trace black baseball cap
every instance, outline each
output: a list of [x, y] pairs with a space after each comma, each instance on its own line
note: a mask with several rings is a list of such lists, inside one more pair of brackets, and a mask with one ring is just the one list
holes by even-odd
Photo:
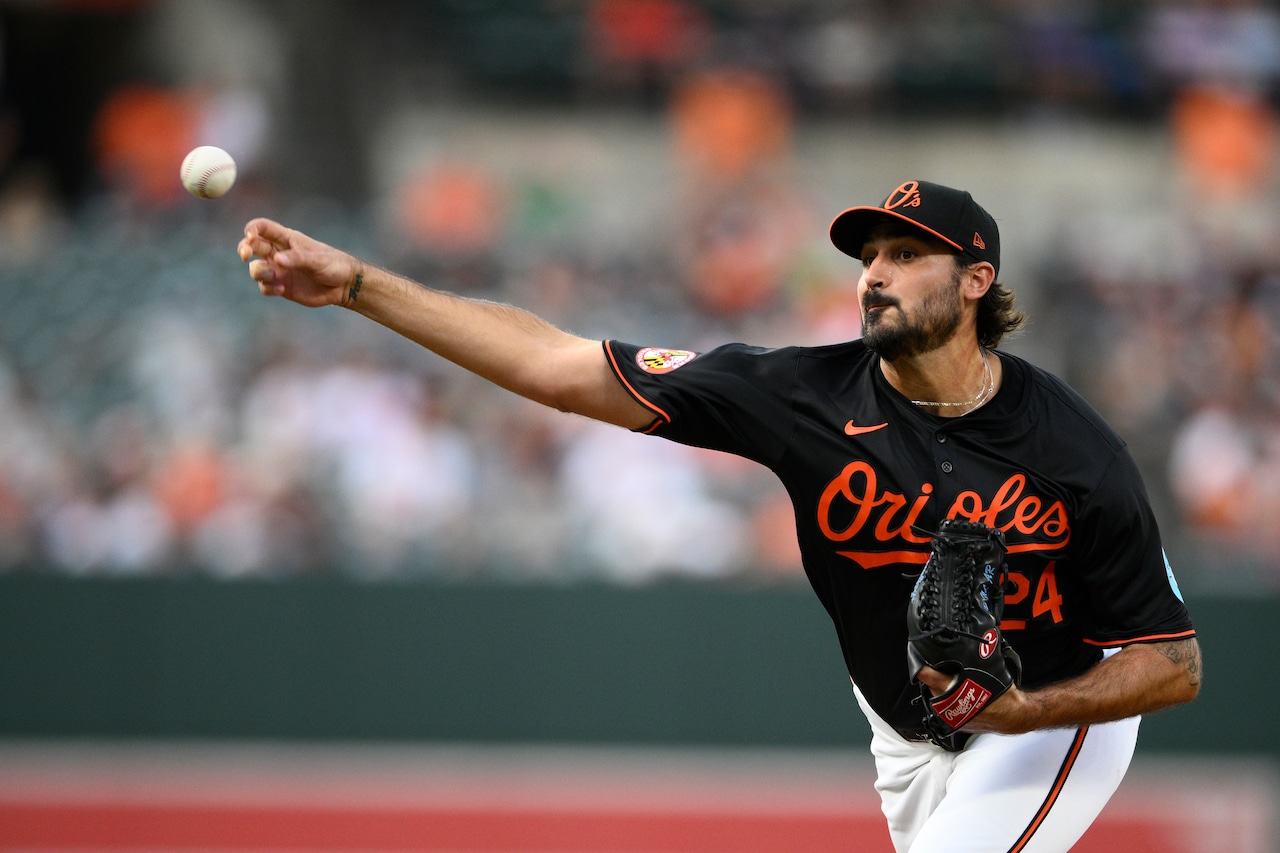
[[923, 181], [911, 180], [902, 184], [892, 191], [881, 205], [852, 207], [837, 215], [830, 226], [830, 237], [834, 245], [845, 254], [860, 258], [867, 237], [874, 227], [887, 220], [900, 220], [941, 240], [972, 260], [990, 262], [998, 273], [1000, 250], [999, 234], [995, 219], [974, 200], [969, 192]]

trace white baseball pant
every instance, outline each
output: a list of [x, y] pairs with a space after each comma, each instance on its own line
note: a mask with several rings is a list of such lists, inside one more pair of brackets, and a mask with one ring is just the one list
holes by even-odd
[[1047, 729], [1019, 735], [980, 734], [972, 738], [964, 750], [953, 754], [927, 742], [909, 742], [874, 713], [855, 686], [855, 694], [872, 727], [871, 749], [877, 769], [876, 787], [897, 853], [1066, 853], [1095, 820], [1124, 777], [1136, 746], [1140, 717], [1074, 729]]

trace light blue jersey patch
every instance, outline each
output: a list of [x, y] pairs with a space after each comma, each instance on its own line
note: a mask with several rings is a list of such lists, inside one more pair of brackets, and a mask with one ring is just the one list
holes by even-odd
[[1180, 601], [1184, 601], [1178, 584], [1175, 577], [1167, 554], [1162, 550], [1168, 580], [1173, 591]]

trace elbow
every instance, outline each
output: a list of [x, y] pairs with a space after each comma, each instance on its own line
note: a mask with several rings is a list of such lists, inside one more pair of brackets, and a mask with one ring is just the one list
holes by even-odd
[[1178, 687], [1173, 700], [1172, 704], [1177, 705], [1189, 703], [1197, 698], [1200, 691], [1200, 682], [1198, 679], [1192, 680], [1188, 679], [1183, 681]]
[[594, 400], [591, 390], [573, 382], [567, 382], [556, 387], [545, 389], [539, 393], [529, 395], [531, 399], [561, 413], [582, 415], [594, 418], [593, 408]]
[[1159, 644], [1139, 644], [1126, 647], [1115, 659], [1125, 656], [1138, 666], [1134, 671], [1133, 694], [1142, 709], [1139, 713], [1152, 713], [1168, 708], [1189, 703], [1198, 697], [1202, 681], [1201, 659], [1198, 641], [1193, 637]]
[[1203, 678], [1201, 656], [1198, 642], [1194, 637], [1177, 643], [1171, 644], [1164, 651], [1165, 656], [1176, 665], [1173, 692], [1173, 704], [1184, 704], [1193, 701], [1199, 694]]

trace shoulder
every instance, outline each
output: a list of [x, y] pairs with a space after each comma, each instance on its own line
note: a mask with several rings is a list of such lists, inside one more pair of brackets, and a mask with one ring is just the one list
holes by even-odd
[[794, 346], [768, 347], [739, 343], [727, 343], [707, 351], [708, 355], [715, 354], [721, 357], [736, 357], [760, 359], [776, 361], [809, 361], [845, 364], [876, 356], [859, 340], [816, 346]]
[[845, 364], [860, 361], [873, 360], [878, 357], [859, 339], [850, 341], [825, 345], [793, 348], [799, 357], [816, 361]]
[[712, 371], [726, 371], [750, 375], [761, 371], [771, 373], [793, 371], [802, 363], [821, 365], [827, 364], [847, 370], [853, 364], [874, 356], [860, 341], [820, 346], [795, 346], [769, 347], [739, 342], [723, 343], [706, 349], [690, 350], [632, 344], [608, 339], [604, 344], [610, 360], [621, 369], [661, 375], [672, 373], [679, 369], [682, 375]]
[[1073, 437], [1077, 441], [1091, 438], [1106, 445], [1114, 452], [1120, 451], [1127, 444], [1095, 408], [1078, 392], [1063, 379], [1043, 368], [1006, 351], [999, 351], [1007, 372], [1014, 371], [1024, 385], [1023, 413], [1034, 425], [1036, 429]]
[[838, 379], [841, 385], [869, 375], [869, 367], [878, 363], [878, 356], [860, 340], [835, 344], [794, 348], [798, 376], [809, 382], [821, 381], [824, 376]]

